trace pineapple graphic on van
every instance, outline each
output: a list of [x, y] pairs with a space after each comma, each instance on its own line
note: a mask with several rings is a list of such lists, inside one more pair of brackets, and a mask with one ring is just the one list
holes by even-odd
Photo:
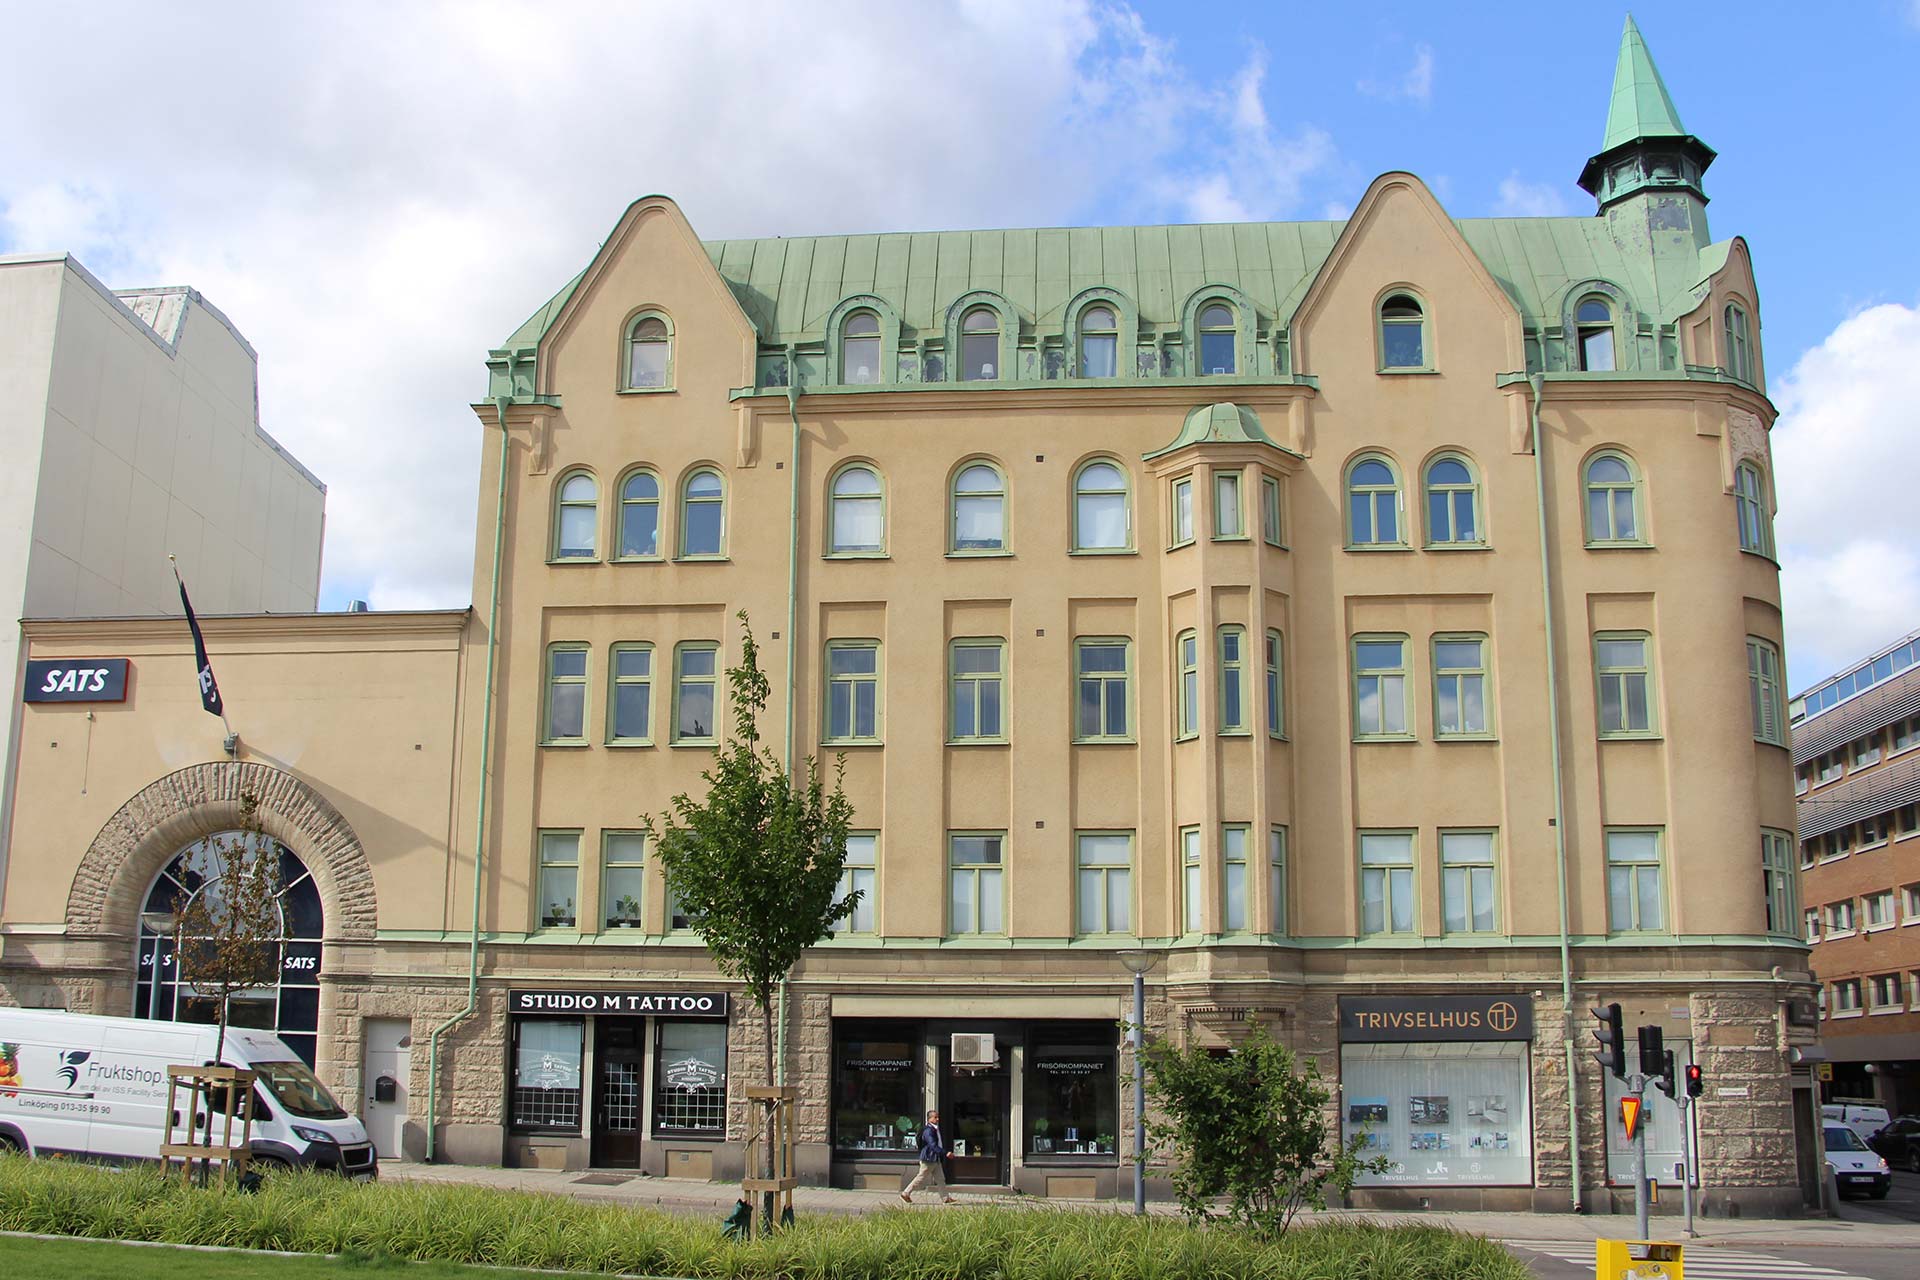
[[21, 1084], [19, 1076], [18, 1061], [19, 1044], [10, 1042], [0, 1043], [0, 1094], [9, 1097], [17, 1096], [16, 1091]]

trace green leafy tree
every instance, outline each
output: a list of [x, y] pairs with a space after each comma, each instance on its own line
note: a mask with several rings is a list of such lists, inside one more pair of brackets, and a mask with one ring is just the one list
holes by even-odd
[[1194, 1043], [1180, 1049], [1157, 1037], [1145, 1045], [1149, 1102], [1160, 1114], [1147, 1120], [1148, 1137], [1157, 1155], [1172, 1162], [1175, 1196], [1190, 1221], [1208, 1220], [1223, 1200], [1227, 1219], [1270, 1238], [1282, 1235], [1303, 1207], [1324, 1208], [1328, 1191], [1347, 1192], [1361, 1172], [1383, 1172], [1390, 1163], [1382, 1157], [1361, 1161], [1362, 1136], [1342, 1145], [1330, 1131], [1327, 1107], [1332, 1094], [1317, 1069], [1257, 1028], [1230, 1056], [1218, 1057]]
[[[702, 777], [709, 789], [700, 801], [676, 794], [665, 818], [644, 818], [671, 893], [723, 972], [743, 984], [745, 997], [759, 1007], [765, 1031], [764, 1079], [774, 1083], [773, 995], [807, 948], [831, 936], [832, 926], [852, 913], [861, 895], [858, 891], [841, 896], [840, 885], [852, 808], [843, 791], [844, 761], [836, 762], [830, 791], [816, 759], [809, 755], [797, 777], [762, 742], [758, 725], [769, 697], [769, 682], [757, 663], [757, 646], [745, 611], [738, 613], [744, 634], [740, 662], [726, 671], [731, 720], [726, 741]], [[773, 1155], [771, 1137], [767, 1145], [768, 1176]], [[769, 1193], [762, 1221], [772, 1212]]]
[[258, 798], [245, 792], [239, 799], [240, 817], [238, 830], [210, 837], [201, 856], [202, 876], [195, 892], [181, 891], [174, 902], [180, 980], [199, 998], [214, 1003], [218, 1028], [214, 1061], [222, 1061], [232, 1001], [239, 993], [275, 985], [280, 975], [282, 930], [280, 865], [272, 841], [260, 827]]

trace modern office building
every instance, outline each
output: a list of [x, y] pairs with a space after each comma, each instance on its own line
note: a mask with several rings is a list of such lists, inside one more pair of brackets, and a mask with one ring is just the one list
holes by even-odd
[[[699, 778], [731, 729], [724, 686], [749, 614], [776, 697], [762, 728], [776, 753], [841, 758], [857, 821], [846, 876], [860, 909], [797, 969], [772, 1033], [785, 1078], [800, 1086], [803, 1171], [841, 1185], [898, 1185], [923, 1111], [947, 1115], [960, 1180], [1062, 1196], [1125, 1187], [1128, 954], [1148, 950], [1151, 1028], [1224, 1050], [1263, 1026], [1338, 1081], [1340, 1123], [1394, 1162], [1358, 1194], [1367, 1203], [1602, 1208], [1630, 1194], [1585, 1008], [1614, 999], [1713, 1082], [1696, 1113], [1705, 1194], [1752, 1211], [1798, 1206], [1813, 1169], [1808, 1077], [1791, 1062], [1817, 1032], [1797, 899], [1764, 369], [1748, 248], [1708, 234], [1703, 174], [1714, 152], [1683, 127], [1636, 29], [1627, 29], [1601, 147], [1581, 173], [1591, 217], [1455, 220], [1412, 174], [1381, 175], [1342, 222], [979, 231], [703, 242], [668, 198], [634, 202], [585, 268], [488, 358], [472, 613], [221, 622], [208, 636], [244, 748], [227, 762], [184, 683], [99, 710], [88, 772], [76, 705], [27, 707], [20, 829], [43, 854], [9, 889], [0, 975], [17, 997], [192, 1011], [162, 944], [138, 924], [250, 791], [290, 860], [289, 970], [256, 1012], [311, 1043], [318, 1067], [404, 1148], [459, 1160], [733, 1175], [766, 1033], [670, 901], [643, 827]], [[36, 657], [115, 652], [173, 669], [189, 650], [177, 627], [33, 622]], [[1655, 1168], [1678, 1158], [1678, 1114], [1654, 1099]]]
[[1822, 1087], [1825, 1101], [1859, 1100], [1880, 1103], [1895, 1115], [1920, 1111], [1920, 750], [1920, 633], [1916, 631], [1810, 689], [1791, 702], [1804, 929], [1821, 989], [1823, 1046], [1832, 1065], [1832, 1079]]

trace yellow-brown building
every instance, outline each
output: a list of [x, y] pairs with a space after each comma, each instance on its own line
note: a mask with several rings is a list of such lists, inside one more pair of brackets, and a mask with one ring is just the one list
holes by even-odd
[[[1714, 153], [1684, 129], [1630, 26], [1604, 145], [1581, 177], [1600, 205], [1593, 218], [1454, 220], [1411, 174], [1377, 178], [1345, 222], [926, 233], [703, 243], [669, 199], [636, 201], [586, 268], [489, 358], [472, 613], [209, 620], [209, 642], [242, 742], [230, 761], [189, 685], [186, 636], [157, 624], [29, 624], [34, 656], [133, 655], [137, 678], [124, 704], [26, 706], [0, 979], [20, 1002], [192, 1012], [137, 918], [181, 849], [230, 824], [244, 790], [312, 883], [275, 1014], [393, 1145], [446, 1159], [733, 1173], [764, 1033], [677, 918], [639, 828], [711, 762], [746, 610], [777, 692], [767, 727], [778, 751], [843, 757], [857, 823], [847, 880], [866, 895], [850, 924], [795, 972], [775, 1035], [783, 1073], [801, 1088], [804, 1172], [839, 1184], [894, 1185], [913, 1160], [906, 1134], [929, 1106], [946, 1114], [960, 1179], [1066, 1196], [1124, 1188], [1131, 1127], [1118, 1028], [1132, 982], [1122, 954], [1152, 948], [1149, 1023], [1224, 1048], [1263, 1025], [1339, 1081], [1341, 1123], [1395, 1162], [1358, 1195], [1372, 1203], [1603, 1208], [1625, 1190], [1585, 1006], [1615, 999], [1708, 1075], [1696, 1122], [1706, 1197], [1762, 1210], [1801, 1203], [1794, 1128], [1809, 1116], [1792, 998], [1812, 995], [1795, 907], [1779, 915], [1767, 832], [1793, 829], [1765, 384], [1748, 248], [1708, 236], [1701, 176]], [[1653, 1166], [1677, 1158], [1677, 1115], [1655, 1096]]]

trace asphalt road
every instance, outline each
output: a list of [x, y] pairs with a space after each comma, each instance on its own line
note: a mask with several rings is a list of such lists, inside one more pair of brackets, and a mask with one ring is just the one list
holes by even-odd
[[1868, 1222], [1920, 1222], [1920, 1174], [1898, 1170], [1893, 1173], [1892, 1189], [1885, 1201], [1862, 1198], [1844, 1200], [1840, 1207], [1840, 1216], [1848, 1220]]

